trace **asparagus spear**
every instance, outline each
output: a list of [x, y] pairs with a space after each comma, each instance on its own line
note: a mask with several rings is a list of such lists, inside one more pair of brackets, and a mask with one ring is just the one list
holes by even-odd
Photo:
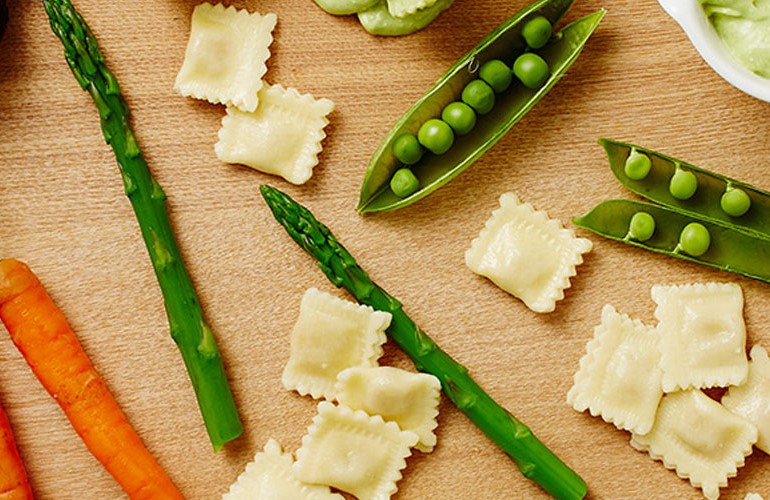
[[526, 478], [533, 480], [554, 497], [560, 499], [578, 499], [586, 496], [586, 483], [537, 439], [531, 430], [493, 400], [469, 375], [467, 369], [449, 356], [404, 313], [400, 302], [374, 283], [343, 246], [337, 241], [328, 228], [314, 218], [308, 210], [277, 189], [263, 185], [260, 191], [276, 219], [302, 248], [317, 260], [320, 268], [334, 285], [346, 289], [359, 302], [392, 314], [392, 321], [387, 333], [410, 357], [418, 370], [432, 374], [439, 378], [445, 395], [514, 461]]
[[89, 92], [99, 112], [104, 138], [114, 151], [127, 195], [133, 208], [161, 290], [170, 327], [170, 334], [178, 346], [190, 377], [211, 442], [215, 451], [242, 433], [242, 427], [224, 369], [223, 363], [212, 332], [204, 320], [202, 310], [174, 237], [166, 208], [166, 196], [161, 187], [152, 176], [129, 124], [129, 109], [115, 77], [106, 67], [95, 38], [83, 19], [68, 0], [44, 0], [43, 4], [50, 20], [51, 27], [64, 46], [65, 58], [80, 86]]

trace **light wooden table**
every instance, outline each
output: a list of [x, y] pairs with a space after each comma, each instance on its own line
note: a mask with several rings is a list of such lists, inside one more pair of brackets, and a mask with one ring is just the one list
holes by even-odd
[[[604, 136], [634, 142], [766, 188], [770, 187], [769, 105], [742, 94], [713, 73], [655, 1], [582, 0], [565, 17], [570, 21], [604, 6], [609, 12], [576, 64], [544, 100], [468, 171], [424, 201], [397, 212], [363, 217], [354, 210], [367, 161], [392, 123], [437, 77], [478, 40], [526, 3], [521, 0], [460, 0], [425, 31], [403, 38], [376, 38], [365, 33], [354, 18], [329, 17], [309, 0], [234, 1], [234, 5], [279, 15], [266, 79], [336, 102], [320, 162], [311, 181], [300, 188], [244, 167], [221, 164], [213, 152], [223, 108], [176, 95], [172, 84], [183, 59], [193, 2], [181, 0], [118, 2], [76, 1], [94, 31], [132, 107], [135, 132], [153, 171], [168, 195], [171, 217], [188, 266], [224, 356], [245, 427], [245, 435], [217, 455], [211, 451], [181, 359], [170, 337], [158, 288], [110, 150], [102, 140], [95, 108], [69, 72], [40, 2], [9, 1], [13, 19], [0, 47], [0, 256], [24, 259], [37, 273], [64, 312], [144, 441], [189, 499], [218, 498], [270, 437], [295, 451], [315, 411], [315, 402], [285, 391], [279, 382], [301, 296], [309, 286], [337, 293], [314, 264], [273, 221], [257, 190], [265, 182], [286, 190], [323, 220], [377, 281], [403, 302], [410, 314], [444, 349], [468, 366], [480, 383], [588, 481], [591, 498], [700, 498], [700, 494], [685, 481], [628, 445], [629, 434], [567, 406], [565, 396], [604, 303], [650, 323], [654, 321], [651, 285], [732, 280], [743, 287], [749, 342], [770, 345], [770, 286], [579, 233], [595, 242], [565, 298], [552, 314], [540, 315], [465, 268], [463, 255], [506, 190], [565, 222], [609, 197], [632, 197], [613, 178], [596, 138]], [[0, 337], [0, 398], [10, 418], [36, 494], [43, 499], [119, 498], [122, 490], [89, 454], [3, 331]], [[396, 498], [541, 498], [545, 494], [519, 474], [512, 462], [447, 401], [441, 404], [436, 452], [410, 458]], [[722, 497], [739, 499], [752, 490], [770, 496], [770, 458], [756, 451]], [[410, 362], [390, 344], [381, 363], [411, 368]]]

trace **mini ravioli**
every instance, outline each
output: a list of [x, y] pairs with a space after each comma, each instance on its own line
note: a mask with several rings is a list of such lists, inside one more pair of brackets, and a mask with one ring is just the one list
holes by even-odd
[[237, 107], [246, 111], [253, 111], [257, 108], [258, 94], [263, 85], [262, 78], [267, 71], [266, 62], [270, 55], [269, 47], [273, 40], [272, 33], [277, 21], [276, 15], [271, 13], [263, 15], [217, 4], [201, 3], [194, 8], [191, 23], [191, 30], [184, 61], [175, 81], [175, 87], [182, 95]]
[[574, 378], [574, 384], [567, 394], [567, 402], [580, 412], [589, 409], [592, 416], [601, 415], [603, 419], [619, 428], [643, 434], [651, 429], [662, 394], [661, 381], [662, 375], [659, 365], [660, 355], [657, 348], [657, 336], [653, 328], [619, 313], [610, 304], [603, 307], [601, 324], [594, 329], [594, 338], [586, 345], [587, 352], [580, 361], [580, 367]]
[[417, 443], [418, 437], [414, 432], [400, 430], [395, 422], [386, 422], [379, 416], [371, 416], [360, 410], [355, 411], [345, 406], [324, 401], [318, 404], [318, 413], [303, 439], [293, 469], [295, 476], [304, 482], [328, 485], [356, 496], [361, 499], [374, 500], [389, 499], [397, 490], [396, 482], [402, 478], [401, 470], [406, 467], [405, 458], [411, 454], [410, 448]]
[[282, 452], [281, 446], [276, 441], [271, 439], [266, 444], [263, 452], [257, 453], [253, 461], [248, 464], [243, 472], [231, 486], [229, 491], [223, 495], [222, 500], [344, 500], [343, 496], [331, 493], [329, 486], [305, 484], [300, 481], [295, 477], [292, 468], [294, 461], [291, 454]]
[[652, 286], [652, 297], [657, 305], [655, 315], [659, 322], [657, 327], [663, 374], [662, 385], [666, 393], [677, 389], [721, 387], [740, 384], [745, 381], [748, 371], [748, 363], [745, 351], [746, 334], [743, 316], [743, 295], [740, 287], [733, 283], [707, 283], [675, 286]]
[[754, 345], [750, 352], [751, 360], [747, 380], [743, 385], [731, 387], [722, 400], [722, 404], [733, 412], [746, 418], [757, 426], [759, 434], [756, 446], [770, 455], [770, 362], [767, 351], [759, 345]]
[[224, 162], [246, 165], [262, 172], [278, 175], [294, 184], [303, 184], [312, 177], [313, 167], [318, 164], [318, 155], [322, 149], [321, 143], [326, 136], [324, 129], [329, 122], [327, 116], [335, 106], [329, 99], [316, 99], [308, 94], [301, 94], [293, 88], [284, 89], [280, 84], [264, 87], [259, 93], [259, 104], [254, 112], [246, 112], [229, 106], [218, 135], [219, 140], [215, 145], [216, 156]]
[[746, 456], [750, 454], [757, 439], [757, 429], [751, 422], [733, 413], [697, 389], [667, 393], [662, 399], [653, 428], [646, 435], [632, 434], [631, 445], [641, 451], [647, 451], [653, 459], [662, 460], [666, 467], [675, 469], [679, 476], [689, 480], [693, 486], [701, 488], [705, 497], [711, 500], [719, 498], [719, 487], [726, 487], [728, 478], [736, 476], [738, 467], [743, 466]]
[[390, 325], [391, 314], [344, 300], [312, 288], [305, 293], [301, 302], [299, 316], [291, 335], [290, 357], [282, 376], [283, 386], [289, 390], [296, 390], [303, 395], [309, 394], [314, 398], [335, 399], [335, 384], [339, 373], [347, 368], [362, 366], [374, 367], [383, 353], [382, 345], [386, 342], [385, 329]]
[[420, 439], [415, 448], [424, 452], [431, 452], [436, 443], [436, 436], [433, 431], [437, 425], [438, 407], [441, 387], [438, 379], [430, 374], [410, 372], [393, 367], [382, 366], [373, 368], [358, 367], [346, 369], [339, 374], [336, 389], [337, 401], [355, 410], [362, 410], [371, 415], [381, 415], [385, 420], [397, 423], [401, 429], [411, 431], [417, 434]]
[[573, 231], [562, 227], [559, 221], [549, 218], [545, 212], [535, 211], [531, 205], [521, 203], [514, 193], [504, 193], [500, 198], [500, 207], [496, 209], [465, 255], [466, 264], [474, 272], [488, 278], [501, 288], [522, 300], [532, 310], [538, 312], [550, 312], [554, 310], [556, 302], [564, 297], [564, 290], [570, 286], [570, 278], [576, 274], [575, 267], [583, 262], [582, 255], [592, 249], [590, 240], [575, 237]]

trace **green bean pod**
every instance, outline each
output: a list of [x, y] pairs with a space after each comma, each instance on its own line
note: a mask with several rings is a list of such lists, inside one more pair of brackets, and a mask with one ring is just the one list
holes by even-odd
[[[747, 231], [721, 221], [695, 217], [672, 208], [640, 201], [628, 200], [609, 200], [599, 204], [585, 215], [573, 219], [573, 223], [577, 226], [594, 232], [604, 237], [656, 252], [770, 283], [770, 237]], [[707, 250], [699, 256], [688, 255], [681, 247], [680, 237], [684, 228], [695, 221], [707, 229], [710, 236], [710, 243]], [[628, 233], [632, 217], [639, 212], [649, 213], [655, 221], [655, 228], [651, 237], [642, 242], [635, 239]]]
[[[743, 182], [723, 176], [645, 148], [608, 139], [600, 139], [599, 143], [604, 147], [613, 173], [624, 186], [640, 196], [654, 202], [689, 214], [697, 218], [721, 222], [736, 226], [745, 231], [758, 233], [770, 238], [770, 193], [763, 191]], [[672, 195], [669, 187], [671, 179], [678, 170], [692, 173], [697, 181], [697, 187], [693, 195], [685, 199], [679, 199]], [[744, 214], [737, 216], [729, 215], [722, 207], [721, 200], [726, 190], [738, 188], [748, 196], [748, 209]], [[650, 168], [648, 173], [639, 179], [630, 178], [625, 169], [626, 161], [633, 152], [647, 156], [650, 161]]]
[[404, 133], [416, 134], [421, 125], [429, 119], [440, 117], [444, 107], [460, 98], [463, 87], [477, 77], [477, 68], [492, 59], [500, 59], [510, 67], [517, 56], [525, 52], [526, 46], [521, 31], [527, 21], [537, 16], [544, 16], [553, 25], [563, 16], [573, 0], [537, 0], [504, 22], [461, 58], [401, 117], [389, 132], [370, 161], [361, 189], [358, 210], [362, 213], [392, 210], [409, 205], [431, 193], [448, 182], [469, 166], [491, 147], [549, 91], [577, 58], [586, 42], [606, 13], [602, 9], [568, 25], [537, 52], [548, 64], [550, 71], [549, 79], [539, 88], [532, 90], [517, 84], [497, 96], [493, 110], [479, 119], [471, 133], [458, 137], [450, 150], [441, 155], [426, 154], [412, 170], [419, 177], [420, 187], [416, 192], [404, 198], [399, 198], [388, 189], [390, 178], [401, 165], [392, 152], [393, 142]]

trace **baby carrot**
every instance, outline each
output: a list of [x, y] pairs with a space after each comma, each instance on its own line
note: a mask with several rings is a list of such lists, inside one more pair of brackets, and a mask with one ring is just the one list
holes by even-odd
[[0, 318], [8, 330], [14, 343], [20, 351], [41, 383], [62, 408], [74, 428], [94, 456], [98, 459], [132, 499], [182, 499], [181, 494], [161, 467], [146, 448], [94, 367], [60, 309], [56, 306], [28, 265], [13, 259], [0, 260]]
[[27, 477], [26, 471], [18, 452], [8, 417], [0, 405], [0, 499], [7, 500], [29, 500], [33, 499], [32, 492]]

